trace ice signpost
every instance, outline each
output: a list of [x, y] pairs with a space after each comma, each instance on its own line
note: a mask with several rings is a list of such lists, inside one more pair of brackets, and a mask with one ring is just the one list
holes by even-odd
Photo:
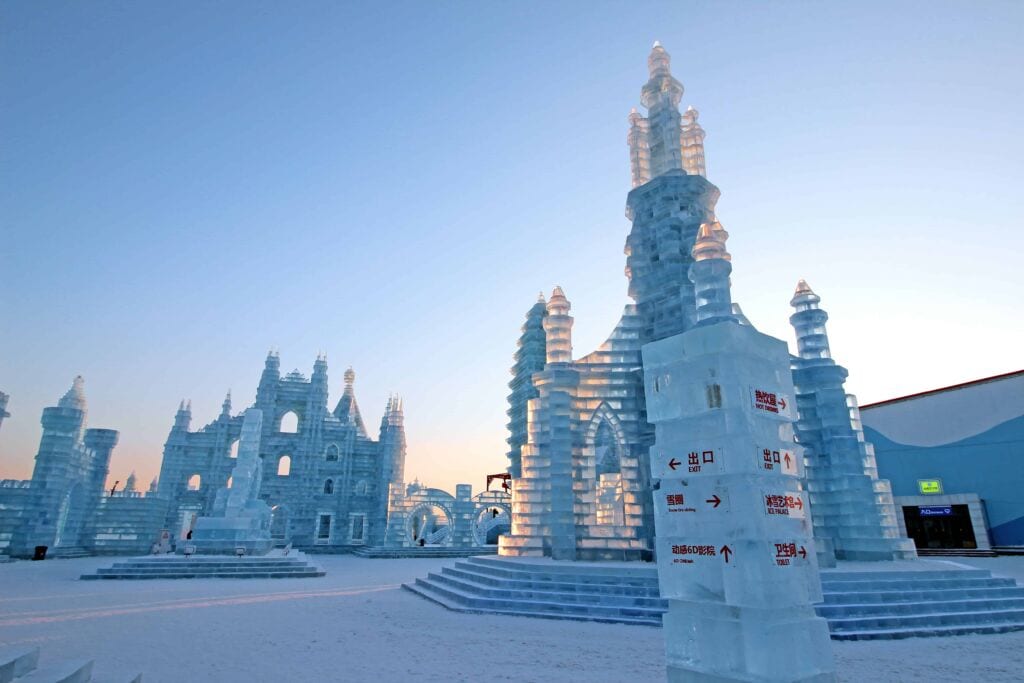
[[703, 326], [643, 346], [647, 419], [655, 426], [656, 440], [650, 454], [654, 491], [657, 559], [661, 594], [670, 604], [664, 620], [669, 681], [836, 681], [827, 622], [815, 615], [813, 604], [822, 600], [807, 497], [801, 486], [802, 454], [793, 440], [794, 398], [787, 344], [731, 320]]

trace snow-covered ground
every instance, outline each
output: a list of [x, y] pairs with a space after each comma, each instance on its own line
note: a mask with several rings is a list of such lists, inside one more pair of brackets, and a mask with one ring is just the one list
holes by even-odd
[[[325, 578], [292, 580], [241, 580], [77, 581], [79, 575], [112, 563], [109, 557], [0, 564], [0, 645], [38, 643], [44, 659], [94, 657], [97, 677], [143, 672], [146, 681], [450, 681], [624, 682], [664, 680], [662, 630], [657, 628], [453, 613], [399, 588], [401, 583], [435, 570], [451, 560], [371, 560], [344, 555], [315, 558], [328, 571]], [[1024, 681], [1024, 632], [1001, 635], [833, 644], [841, 680], [848, 681]], [[1024, 581], [1024, 557], [962, 560], [962, 562]]]

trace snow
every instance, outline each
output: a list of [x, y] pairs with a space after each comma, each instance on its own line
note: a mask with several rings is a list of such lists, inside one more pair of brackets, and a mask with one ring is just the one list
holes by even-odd
[[[94, 658], [97, 678], [143, 673], [146, 681], [283, 681], [288, 680], [401, 681], [562, 681], [613, 682], [665, 679], [662, 628], [454, 613], [399, 588], [401, 583], [437, 570], [452, 560], [374, 560], [348, 556], [315, 557], [328, 573], [325, 578], [293, 580], [239, 580], [77, 581], [78, 576], [111, 563], [111, 557], [0, 564], [0, 646], [33, 643], [42, 646], [41, 666], [63, 659]], [[833, 643], [840, 681], [1019, 681], [1024, 667], [1024, 632], [1003, 635]], [[956, 558], [957, 562], [1024, 579], [1024, 557]]]

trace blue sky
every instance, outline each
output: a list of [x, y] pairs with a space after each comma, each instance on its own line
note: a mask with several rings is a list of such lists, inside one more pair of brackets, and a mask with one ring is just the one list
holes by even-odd
[[788, 301], [798, 277], [807, 278], [829, 312], [833, 353], [852, 372], [848, 386], [863, 403], [1021, 368], [1024, 138], [1018, 121], [1024, 108], [1024, 4], [1007, 2], [731, 3], [727, 2], [617, 3], [35, 3], [0, 5], [0, 390], [11, 394], [10, 417], [0, 430], [0, 477], [28, 478], [39, 439], [39, 412], [62, 395], [76, 374], [85, 375], [91, 425], [122, 430], [110, 476], [122, 480], [133, 467], [144, 482], [157, 473], [163, 443], [181, 397], [192, 398], [196, 427], [214, 419], [229, 387], [239, 411], [252, 400], [267, 349], [280, 348], [282, 369], [309, 372], [318, 351], [327, 353], [334, 404], [350, 364], [365, 419], [375, 425], [392, 390], [405, 397], [409, 451], [406, 473], [445, 488], [505, 469], [505, 387], [519, 325], [539, 291], [562, 285], [573, 304], [577, 358], [604, 340], [627, 302], [622, 249], [629, 226], [622, 213], [629, 182], [625, 116], [638, 101], [651, 42], [661, 39], [707, 132], [708, 178], [722, 189], [718, 215], [731, 236], [734, 295], [758, 328], [791, 342]]

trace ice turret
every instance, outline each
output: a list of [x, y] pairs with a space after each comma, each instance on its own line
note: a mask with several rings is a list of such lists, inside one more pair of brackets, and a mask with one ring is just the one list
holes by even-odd
[[733, 314], [730, 289], [731, 257], [726, 248], [728, 234], [717, 220], [701, 225], [692, 252], [694, 261], [689, 268], [689, 277], [693, 284], [696, 298], [696, 325], [704, 325], [729, 320], [737, 320]]
[[810, 495], [815, 537], [821, 547], [831, 546], [838, 560], [877, 560], [908, 559], [917, 556], [913, 542], [903, 536], [899, 528], [889, 481], [878, 479], [873, 446], [865, 441], [855, 397], [846, 393], [844, 387], [847, 371], [832, 360], [825, 325], [829, 315], [819, 307], [820, 299], [804, 280], [800, 280], [791, 303], [796, 312], [789, 318], [797, 337], [798, 356], [791, 360], [798, 409], [797, 438], [805, 450], [807, 486]]
[[546, 306], [547, 314], [543, 321], [543, 326], [546, 333], [546, 364], [572, 363], [572, 334], [573, 318], [569, 313], [571, 306], [560, 286], [556, 286]]
[[[678, 109], [684, 90], [682, 84], [672, 76], [670, 68], [670, 57], [660, 43], [656, 42], [648, 59], [649, 80], [641, 89], [641, 99], [643, 106], [648, 109], [646, 124], [646, 146], [649, 156], [650, 177], [654, 178], [672, 170], [683, 168], [681, 143], [681, 117]], [[640, 150], [644, 145], [638, 139], [638, 143]]]
[[361, 436], [368, 436], [365, 427], [354, 393], [355, 372], [350, 366], [344, 374], [344, 389], [341, 397], [333, 413], [335, 417], [344, 422], [354, 425]]
[[797, 339], [798, 355], [803, 359], [827, 359], [831, 357], [825, 325], [828, 319], [828, 313], [819, 308], [820, 297], [816, 295], [805, 280], [800, 279], [790, 304], [798, 312], [791, 317], [791, 323], [794, 327]]
[[3, 392], [0, 392], [0, 426], [2, 426], [3, 420], [8, 417], [10, 417], [10, 413], [6, 410], [9, 398], [9, 395]]
[[[266, 357], [265, 364], [257, 390], [256, 406], [264, 410], [265, 414], [272, 415], [276, 398], [278, 386], [280, 379], [280, 363], [279, 354], [271, 349]], [[266, 423], [268, 425], [273, 421], [268, 419]]]
[[680, 142], [682, 151], [683, 167], [687, 174], [694, 175], [706, 176], [706, 167], [704, 155], [704, 145], [705, 131], [697, 122], [700, 113], [690, 105], [683, 114], [681, 122], [681, 135]]
[[135, 492], [137, 489], [137, 479], [136, 474], [134, 470], [132, 470], [125, 482], [124, 491], [129, 492]]
[[185, 399], [182, 399], [175, 415], [173, 430], [186, 432], [189, 430], [191, 421], [191, 402], [186, 403]]
[[547, 315], [546, 300], [542, 291], [536, 303], [527, 312], [514, 357], [514, 364], [511, 370], [513, 378], [508, 385], [511, 391], [508, 397], [509, 408], [507, 412], [509, 418], [508, 427], [510, 435], [508, 441], [510, 448], [508, 455], [509, 461], [509, 471], [513, 478], [519, 478], [521, 471], [521, 451], [528, 438], [527, 425], [527, 405], [530, 399], [536, 398], [538, 393], [532, 382], [533, 374], [544, 369], [546, 361], [546, 335], [543, 324], [544, 319]]
[[404, 412], [402, 399], [398, 396], [390, 396], [381, 423], [379, 439], [381, 447], [381, 463], [377, 487], [380, 493], [376, 519], [371, 522], [371, 543], [383, 544], [386, 531], [388, 504], [391, 493], [399, 492], [404, 489], [404, 471], [406, 452], [406, 438], [404, 428]]
[[232, 403], [231, 391], [229, 389], [222, 404], [222, 411], [220, 415], [221, 419], [230, 419], [231, 415]]

